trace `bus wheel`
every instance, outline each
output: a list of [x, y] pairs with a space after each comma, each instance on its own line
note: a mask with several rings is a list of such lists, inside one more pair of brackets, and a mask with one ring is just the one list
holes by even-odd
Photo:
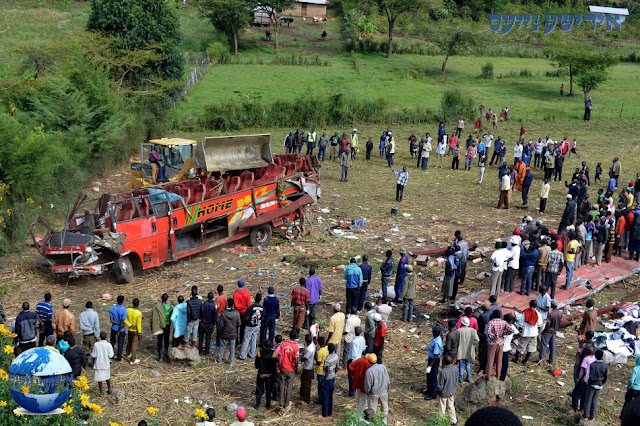
[[269, 224], [265, 224], [256, 227], [251, 230], [249, 236], [250, 242], [253, 247], [262, 246], [267, 246], [271, 240], [272, 234], [272, 226]]
[[124, 284], [133, 282], [134, 274], [132, 264], [129, 257], [120, 257], [115, 260], [113, 266], [112, 270], [115, 276], [117, 283]]

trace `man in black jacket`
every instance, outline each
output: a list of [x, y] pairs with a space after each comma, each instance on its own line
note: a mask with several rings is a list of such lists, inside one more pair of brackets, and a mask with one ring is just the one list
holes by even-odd
[[567, 201], [558, 229], [558, 233], [562, 232], [567, 226], [575, 221], [576, 203], [573, 199], [572, 194], [567, 194], [566, 199], [567, 197]]
[[189, 340], [192, 348], [196, 348], [196, 343], [198, 339], [198, 330], [200, 319], [202, 315], [202, 302], [198, 296], [198, 289], [196, 285], [191, 288], [191, 298], [186, 302], [187, 308], [187, 324], [185, 336], [185, 342]]
[[22, 307], [22, 312], [17, 317], [15, 321], [15, 329], [20, 350], [22, 352], [35, 347], [36, 346], [37, 330], [36, 332], [37, 315], [33, 312], [30, 311], [30, 306], [28, 302], [23, 302]]
[[273, 379], [276, 373], [277, 363], [277, 357], [272, 348], [273, 344], [269, 339], [268, 341], [264, 342], [263, 348], [259, 350], [256, 358], [254, 364], [257, 370], [256, 387], [256, 403], [251, 406], [257, 410], [260, 406], [262, 396], [266, 394], [266, 409], [271, 409], [271, 403]]
[[[198, 333], [198, 346], [199, 354], [206, 356], [210, 355], [211, 347], [211, 339], [217, 317], [217, 312], [216, 305], [213, 299], [214, 297], [213, 292], [209, 292], [207, 296], [207, 300], [202, 303], [202, 313]], [[203, 343], [205, 344], [203, 349]]]
[[228, 299], [226, 308], [220, 316], [219, 320], [220, 346], [218, 355], [216, 362], [220, 363], [223, 360], [226, 347], [229, 346], [230, 354], [228, 363], [232, 365], [235, 353], [236, 340], [238, 336], [238, 329], [241, 325], [240, 314], [234, 307], [233, 299]]
[[81, 347], [75, 347], [76, 342], [73, 336], [68, 339], [69, 349], [65, 353], [64, 357], [69, 363], [72, 369], [72, 374], [74, 379], [78, 377], [82, 374], [82, 368], [87, 368], [87, 359], [83, 350]]

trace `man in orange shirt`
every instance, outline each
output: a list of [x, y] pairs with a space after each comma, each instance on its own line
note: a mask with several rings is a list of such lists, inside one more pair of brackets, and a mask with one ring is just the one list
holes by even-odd
[[358, 393], [357, 412], [363, 412], [367, 405], [367, 396], [364, 390], [365, 374], [370, 367], [377, 362], [377, 355], [370, 353], [357, 359], [349, 364], [348, 370], [348, 374], [352, 379], [352, 383], [351, 385], [352, 389], [357, 389]]
[[289, 339], [281, 343], [279, 350], [278, 361], [280, 372], [280, 404], [282, 408], [286, 408], [292, 405], [291, 397], [292, 395], [293, 382], [295, 378], [295, 373], [298, 365], [299, 357], [299, 347], [293, 340], [295, 337], [295, 330], [291, 330], [289, 334]]
[[236, 308], [239, 312], [241, 319], [240, 335], [237, 343], [241, 345], [244, 340], [245, 328], [247, 323], [247, 319], [245, 317], [245, 312], [252, 303], [250, 292], [245, 288], [245, 282], [243, 279], [239, 279], [237, 282], [238, 289], [233, 293], [234, 304]]
[[69, 310], [70, 305], [71, 301], [68, 299], [63, 299], [63, 308], [54, 313], [53, 320], [53, 329], [59, 341], [63, 336], [65, 331], [70, 331], [73, 336], [76, 332], [75, 323], [75, 316]]

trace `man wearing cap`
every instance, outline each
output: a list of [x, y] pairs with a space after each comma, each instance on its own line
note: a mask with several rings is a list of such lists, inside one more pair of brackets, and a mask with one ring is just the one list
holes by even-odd
[[[279, 299], [275, 295], [275, 289], [272, 285], [267, 288], [267, 296], [263, 303], [263, 311], [262, 313], [263, 317], [260, 334], [260, 347], [264, 347], [264, 344], [267, 340], [273, 342], [275, 331], [276, 322], [280, 315]], [[267, 330], [268, 332], [268, 339], [267, 338]]]
[[75, 323], [75, 316], [69, 310], [70, 305], [71, 303], [70, 299], [64, 299], [62, 304], [62, 308], [55, 313], [53, 317], [53, 329], [59, 341], [63, 336], [65, 331], [70, 331], [73, 336], [76, 332]]
[[363, 282], [363, 277], [362, 270], [357, 266], [355, 258], [350, 258], [350, 262], [344, 269], [344, 275], [346, 291], [346, 306], [345, 308], [346, 312], [350, 312], [352, 306], [357, 309], [360, 296], [360, 288]]
[[395, 295], [394, 302], [398, 304], [401, 303], [400, 296], [405, 278], [407, 273], [406, 269], [405, 269], [409, 262], [408, 254], [408, 250], [403, 246], [400, 250], [400, 257], [398, 263], [396, 274], [396, 278], [394, 287]]
[[293, 315], [292, 330], [294, 333], [294, 339], [298, 339], [300, 334], [300, 330], [303, 325], [306, 313], [309, 309], [310, 291], [305, 287], [306, 281], [305, 277], [301, 277], [299, 280], [299, 285], [292, 290], [291, 297], [291, 306], [293, 309]]
[[357, 410], [359, 412], [363, 412], [367, 405], [367, 395], [364, 387], [366, 371], [377, 362], [377, 355], [370, 353], [363, 356], [350, 363], [348, 369], [348, 373], [350, 380], [352, 389], [358, 391]]
[[443, 349], [443, 344], [441, 336], [441, 329], [437, 326], [432, 328], [433, 339], [428, 347], [427, 370], [426, 368], [427, 380], [427, 386], [425, 400], [429, 401], [436, 398], [437, 390], [438, 371], [440, 359]]
[[464, 315], [461, 319], [461, 327], [458, 329], [459, 333], [459, 341], [458, 352], [456, 356], [459, 362], [459, 372], [458, 379], [459, 383], [462, 383], [465, 369], [466, 367], [467, 375], [466, 381], [470, 383], [471, 377], [471, 363], [475, 358], [475, 346], [479, 341], [478, 335], [475, 329], [470, 327], [470, 318]]
[[559, 224], [558, 231], [559, 233], [563, 230], [569, 225], [575, 221], [576, 204], [571, 194], [566, 195], [567, 200], [565, 208]]
[[335, 345], [336, 349], [336, 354], [341, 353], [341, 342], [344, 332], [346, 319], [345, 314], [341, 312], [341, 305], [338, 303], [334, 303], [333, 308], [334, 314], [330, 318], [328, 329], [327, 345], [331, 343]]
[[384, 347], [385, 342], [386, 338], [387, 328], [386, 324], [383, 322], [380, 314], [376, 313], [373, 317], [376, 326], [375, 329], [375, 335], [373, 345], [373, 351], [381, 362], [383, 357]]
[[252, 302], [250, 293], [245, 287], [245, 282], [242, 278], [237, 281], [237, 288], [233, 294], [234, 304], [236, 309], [240, 315], [241, 321], [240, 334], [239, 338], [236, 342], [239, 346], [244, 340], [245, 328], [247, 323], [247, 319], [245, 317], [245, 312]]
[[357, 159], [356, 158], [356, 152], [358, 148], [358, 140], [357, 129], [354, 128], [350, 137], [350, 142], [351, 152], [353, 160]]
[[407, 272], [403, 286], [402, 292], [400, 296], [403, 302], [403, 308], [401, 321], [411, 322], [413, 314], [414, 305], [414, 301], [416, 296], [416, 276], [413, 272], [413, 266], [409, 264], [404, 268]]
[[229, 425], [232, 426], [254, 426], [254, 423], [246, 420], [247, 413], [245, 408], [243, 407], [238, 407], [236, 411], [237, 421], [234, 422]]
[[384, 415], [382, 420], [386, 425], [388, 414], [388, 395], [390, 384], [390, 378], [387, 369], [378, 358], [378, 362], [367, 369], [365, 374], [364, 389], [367, 396], [368, 404], [368, 408], [372, 410], [377, 413], [378, 401], [381, 405], [381, 410]]

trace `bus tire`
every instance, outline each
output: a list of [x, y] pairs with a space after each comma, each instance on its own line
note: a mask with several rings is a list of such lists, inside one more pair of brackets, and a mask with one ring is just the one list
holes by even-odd
[[264, 224], [251, 229], [249, 236], [250, 242], [252, 247], [262, 246], [264, 247], [268, 245], [271, 239], [273, 231], [271, 224]]
[[134, 274], [133, 267], [130, 259], [126, 256], [117, 258], [114, 262], [112, 270], [116, 279], [116, 282], [120, 284], [125, 284], [133, 282]]

